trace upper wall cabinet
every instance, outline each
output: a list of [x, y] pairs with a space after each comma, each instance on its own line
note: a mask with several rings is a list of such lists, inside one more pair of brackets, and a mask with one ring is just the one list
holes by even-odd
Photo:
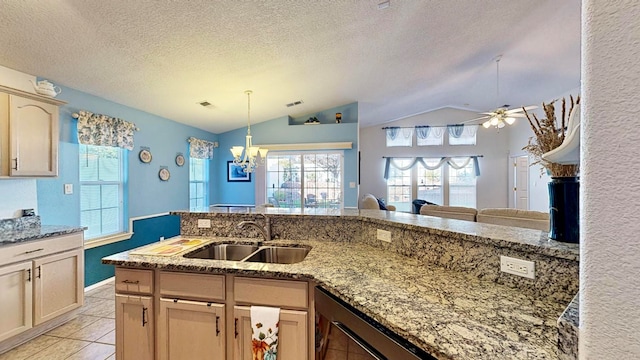
[[58, 176], [59, 106], [66, 103], [61, 101], [0, 86], [0, 176], [23, 177], [45, 177]]

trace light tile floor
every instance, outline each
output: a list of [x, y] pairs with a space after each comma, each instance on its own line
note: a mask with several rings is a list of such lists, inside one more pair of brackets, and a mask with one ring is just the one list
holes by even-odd
[[85, 303], [81, 309], [81, 314], [76, 318], [40, 336], [1, 355], [0, 360], [53, 360], [62, 359], [85, 360], [115, 360], [115, 294], [114, 283], [112, 282], [85, 293]]

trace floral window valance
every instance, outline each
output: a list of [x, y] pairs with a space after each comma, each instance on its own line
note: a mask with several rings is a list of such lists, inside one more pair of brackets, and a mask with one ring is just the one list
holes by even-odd
[[134, 149], [134, 132], [136, 128], [135, 124], [131, 123], [119, 118], [115, 118], [105, 115], [92, 113], [92, 112], [82, 110], [78, 112], [78, 121], [77, 126], [79, 144], [118, 147], [130, 150]]
[[209, 159], [213, 159], [213, 152], [215, 147], [216, 147], [214, 142], [212, 142], [192, 137], [188, 138], [190, 153], [190, 158]]
[[[428, 170], [434, 170], [446, 164], [455, 169], [463, 169], [473, 160], [475, 176], [480, 176], [480, 172], [478, 160], [483, 155], [477, 155], [475, 156], [470, 156], [461, 161], [459, 160], [454, 160], [454, 157], [442, 157], [439, 162], [433, 165], [429, 165], [422, 157], [415, 157], [410, 163], [405, 166], [400, 165], [394, 161], [394, 157], [385, 157], [386, 161], [384, 173], [384, 179], [388, 179], [389, 175], [389, 170], [391, 165], [400, 170], [407, 170], [419, 163]], [[460, 159], [460, 157], [455, 157], [455, 159]]]

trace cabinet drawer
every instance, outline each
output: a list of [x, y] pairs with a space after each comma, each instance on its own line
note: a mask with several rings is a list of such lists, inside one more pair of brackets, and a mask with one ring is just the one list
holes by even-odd
[[208, 275], [166, 272], [160, 272], [160, 292], [163, 297], [186, 299], [207, 300], [225, 300], [225, 280], [223, 275]]
[[122, 293], [153, 294], [153, 270], [146, 270], [122, 268], [116, 268], [115, 275], [115, 292]]
[[47, 255], [82, 247], [84, 242], [82, 232], [65, 235], [50, 237], [50, 238], [19, 243], [12, 245], [0, 246], [0, 264], [8, 264], [31, 259]]
[[308, 283], [304, 281], [279, 280], [235, 277], [234, 282], [234, 296], [236, 302], [259, 305], [301, 308], [308, 308]]

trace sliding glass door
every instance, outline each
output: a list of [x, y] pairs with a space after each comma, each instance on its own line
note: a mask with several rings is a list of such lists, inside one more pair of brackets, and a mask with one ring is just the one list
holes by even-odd
[[343, 152], [286, 153], [270, 152], [267, 157], [266, 164], [266, 201], [276, 207], [295, 208], [305, 207], [310, 208], [343, 208]]

